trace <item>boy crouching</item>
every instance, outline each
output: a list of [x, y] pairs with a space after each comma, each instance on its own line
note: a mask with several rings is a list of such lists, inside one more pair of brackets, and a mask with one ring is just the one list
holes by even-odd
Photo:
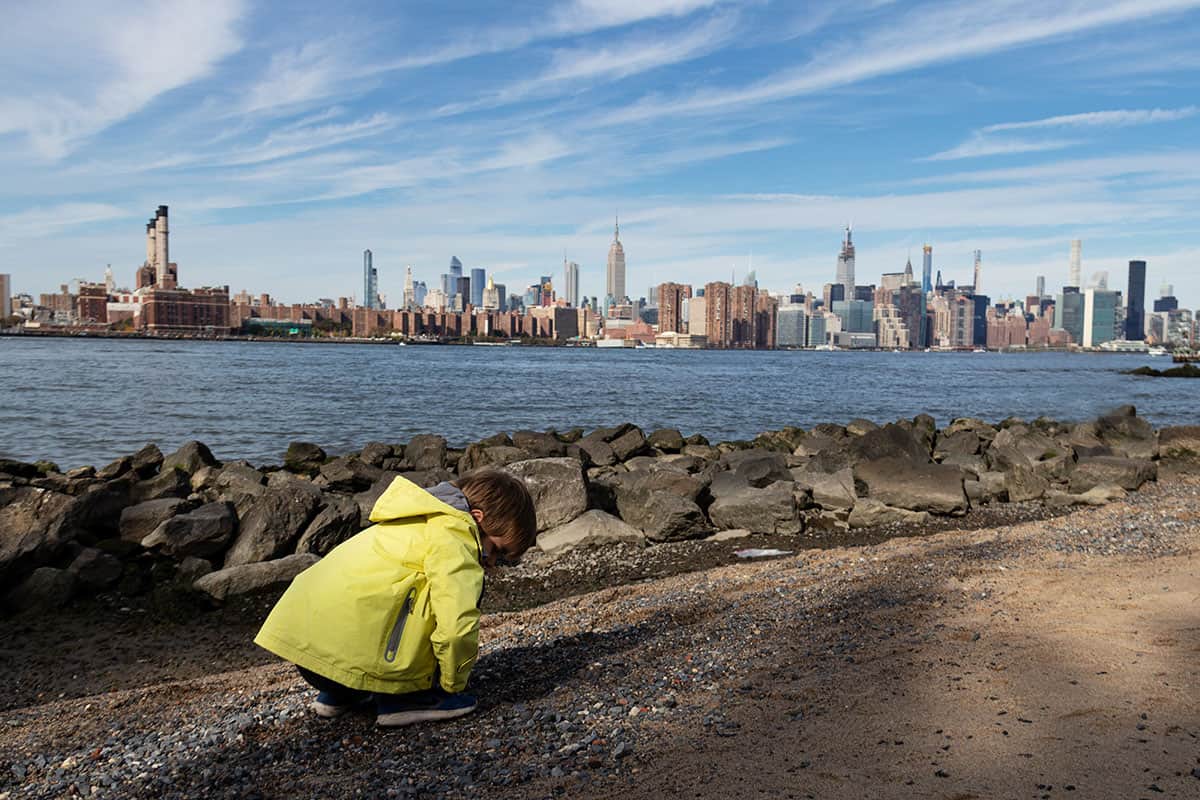
[[537, 525], [532, 497], [521, 479], [495, 469], [484, 469], [425, 490], [398, 476], [377, 501], [369, 517], [373, 525], [343, 543], [297, 577], [272, 610], [254, 642], [298, 666], [301, 675], [320, 692], [312, 706], [317, 715], [334, 718], [355, 707], [374, 701], [379, 726], [393, 726], [462, 716], [474, 710], [477, 700], [464, 692], [478, 652], [479, 603], [483, 589], [484, 569], [500, 562], [515, 562], [535, 541]]

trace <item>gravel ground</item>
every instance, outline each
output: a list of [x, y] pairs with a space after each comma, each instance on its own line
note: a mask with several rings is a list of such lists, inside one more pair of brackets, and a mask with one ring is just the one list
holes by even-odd
[[[1054, 629], [1048, 608], [1094, 620], [1102, 611], [1155, 608], [1190, 590], [1189, 620], [1163, 647], [1173, 660], [1154, 666], [1162, 686], [1150, 691], [1139, 668], [1121, 667], [1128, 702], [1155, 712], [1113, 736], [1111, 788], [1079, 796], [1200, 796], [1200, 692], [1195, 653], [1200, 651], [1195, 553], [1200, 542], [1200, 478], [1172, 473], [1126, 501], [1043, 520], [1003, 524], [1015, 506], [954, 530], [675, 575], [568, 597], [528, 610], [485, 615], [481, 661], [471, 679], [480, 711], [457, 722], [380, 732], [365, 713], [325, 722], [306, 712], [311, 694], [291, 669], [245, 644], [267, 604], [258, 598], [211, 613], [151, 604], [114, 611], [99, 601], [68, 620], [4, 623], [0, 658], [8, 709], [0, 715], [0, 800], [30, 797], [346, 797], [959, 796], [1054, 796], [1086, 785], [1087, 775], [1034, 779], [1034, 764], [1070, 750], [1061, 731], [1039, 738], [998, 772], [1030, 781], [1010, 787], [978, 765], [1002, 750], [977, 754], [969, 767], [954, 759], [953, 722], [974, 742], [1003, 722], [1005, 746], [1033, 728], [1039, 710], [1073, 689], [1029, 684], [1019, 703], [982, 723], [962, 716], [976, 704], [1014, 690], [1020, 665], [998, 655], [1019, 649], [1026, 625]], [[521, 567], [492, 588], [513, 608], [541, 592], [560, 596], [624, 578], [638, 580], [685, 565], [706, 567], [749, 541], [679, 545], [671, 568], [647, 551]], [[1158, 734], [1135, 771], [1121, 746]], [[1069, 640], [1099, 648], [1107, 628]], [[994, 694], [964, 696], [968, 676]], [[1145, 589], [1169, 578], [1176, 592]], [[929, 708], [946, 716], [934, 734]], [[891, 682], [911, 672], [910, 684], [901, 692]], [[924, 707], [908, 708], [920, 684]], [[649, 559], [622, 572], [611, 564]], [[1104, 756], [1107, 738], [1086, 751]], [[1118, 704], [1100, 691], [1100, 709]]]

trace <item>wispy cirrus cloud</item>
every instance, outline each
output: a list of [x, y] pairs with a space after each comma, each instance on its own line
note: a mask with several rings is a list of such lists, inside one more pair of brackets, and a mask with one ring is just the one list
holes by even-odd
[[1036, 131], [1060, 129], [1093, 129], [1127, 127], [1177, 121], [1200, 115], [1200, 107], [1189, 106], [1175, 109], [1141, 109], [1098, 111], [1055, 116], [1034, 120], [991, 124], [974, 131], [966, 141], [952, 148], [918, 159], [924, 161], [943, 161], [999, 155], [1039, 152], [1062, 149], [1082, 144], [1082, 140], [1050, 139], [1023, 139], [994, 135], [1017, 131]]
[[[22, 134], [33, 151], [47, 160], [61, 159], [94, 135], [144, 109], [162, 95], [188, 85], [210, 74], [217, 64], [243, 46], [237, 25], [245, 10], [242, 0], [215, 0], [201, 4], [177, 0], [161, 0], [150, 4], [126, 2], [98, 6], [82, 2], [63, 2], [49, 14], [42, 6], [6, 7], [4, 24], [0, 29], [0, 69], [6, 77], [0, 85], [0, 134]], [[175, 46], [180, 41], [187, 41], [187, 47]]]

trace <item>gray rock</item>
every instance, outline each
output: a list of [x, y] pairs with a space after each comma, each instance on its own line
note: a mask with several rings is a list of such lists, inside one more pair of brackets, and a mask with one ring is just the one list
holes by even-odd
[[740, 478], [744, 479], [751, 487], [762, 488], [778, 481], [792, 481], [793, 477], [788, 468], [786, 458], [782, 453], [756, 449], [733, 451], [722, 456], [719, 462]]
[[1019, 464], [1008, 467], [1004, 472], [1005, 478], [1005, 488], [1010, 502], [1024, 502], [1042, 498], [1049, 487], [1049, 483], [1046, 478], [1038, 474], [1033, 467]]
[[616, 458], [621, 461], [625, 461], [634, 456], [648, 453], [650, 449], [641, 430], [633, 427], [610, 443]]
[[320, 500], [319, 491], [295, 485], [287, 485], [268, 489], [240, 519], [239, 533], [226, 555], [224, 563], [225, 568], [274, 559], [287, 553], [315, 514]]
[[806, 520], [806, 530], [809, 535], [817, 533], [843, 533], [849, 530], [849, 510], [838, 509], [836, 510], [823, 510], [814, 515], [809, 515]]
[[27, 486], [0, 487], [0, 577], [16, 562], [29, 558], [40, 560], [50, 558], [79, 533], [72, 518], [77, 500], [67, 495], [40, 488]]
[[69, 565], [68, 571], [74, 574], [79, 584], [93, 591], [101, 591], [112, 586], [121, 578], [124, 567], [121, 561], [112, 555], [95, 548], [84, 548]]
[[855, 482], [865, 485], [867, 496], [889, 506], [916, 511], [927, 511], [940, 514], [966, 514], [968, 502], [964, 489], [962, 472], [956, 467], [939, 464], [919, 463], [909, 459], [892, 457], [858, 464], [854, 469]]
[[621, 543], [646, 544], [646, 536], [639, 530], [614, 516], [598, 510], [592, 510], [586, 512], [569, 523], [539, 534], [537, 538], [537, 547], [547, 554], [556, 555], [575, 549]]
[[323, 556], [339, 544], [357, 533], [361, 529], [360, 510], [358, 502], [353, 498], [340, 495], [325, 495], [326, 506], [309, 523], [302, 534], [296, 546], [296, 553], [310, 553]]
[[1002, 502], [1008, 499], [1006, 473], [982, 471], [977, 474], [977, 479], [964, 479], [964, 489], [972, 506], [995, 502]]
[[35, 570], [5, 596], [4, 605], [11, 613], [42, 612], [57, 609], [66, 605], [73, 595], [76, 583], [76, 576], [67, 570], [45, 567], [41, 567]]
[[651, 469], [617, 473], [613, 482], [616, 498], [619, 503], [622, 493], [641, 491], [665, 491], [696, 502], [705, 487], [705, 482], [699, 478], [679, 469], [669, 468]]
[[393, 445], [376, 442], [370, 442], [362, 450], [359, 457], [362, 462], [373, 467], [382, 467], [384, 459], [391, 458], [395, 456], [395, 449]]
[[872, 421], [860, 418], [856, 418], [847, 423], [845, 427], [845, 432], [851, 436], [861, 436], [871, 431], [877, 430], [880, 427]]
[[210, 557], [221, 553], [233, 537], [237, 529], [237, 519], [233, 505], [223, 500], [201, 506], [190, 512], [166, 519], [141, 542], [145, 548], [159, 548], [166, 555], [177, 558], [189, 556]]
[[458, 463], [457, 471], [459, 475], [464, 475], [476, 469], [491, 466], [503, 466], [507, 464], [532, 458], [531, 453], [517, 447], [503, 445], [487, 446], [480, 444], [469, 444]]
[[413, 437], [405, 448], [405, 459], [413, 471], [442, 470], [446, 465], [447, 442], [444, 437], [426, 434], [421, 434]]
[[1079, 505], [1092, 506], [1101, 506], [1125, 498], [1126, 494], [1125, 490], [1117, 486], [1107, 486], [1101, 485], [1092, 488], [1083, 493], [1075, 494], [1053, 491], [1047, 493], [1045, 500], [1046, 504], [1053, 507], [1059, 507]]
[[933, 455], [935, 460], [944, 461], [949, 456], [974, 456], [980, 453], [981, 441], [978, 435], [973, 431], [962, 430], [947, 434], [943, 433], [936, 440]]
[[997, 429], [979, 418], [957, 418], [951, 422], [943, 432], [943, 435], [951, 435], [963, 431], [968, 431], [973, 433], [985, 442], [990, 442], [997, 433]]
[[617, 463], [617, 457], [610, 444], [593, 434], [583, 438], [570, 448], [569, 452], [573, 454], [578, 453], [584, 455], [583, 461], [590, 465], [600, 467], [609, 466]]
[[345, 456], [335, 459], [321, 466], [318, 483], [331, 491], [352, 493], [369, 489], [384, 474], [380, 468], [372, 466], [353, 456]]
[[950, 454], [945, 456], [940, 462], [945, 465], [957, 467], [965, 473], [968, 478], [977, 480], [982, 473], [989, 471], [988, 463], [983, 456], [977, 455]]
[[180, 562], [176, 571], [175, 580], [178, 585], [190, 587], [199, 579], [213, 572], [214, 568], [210, 561], [193, 556], [187, 556]]
[[811, 472], [801, 468], [795, 468], [790, 471], [798, 485], [808, 489], [814, 504], [826, 509], [851, 509], [857, 500], [853, 472], [849, 467], [830, 474]]
[[690, 442], [681, 450], [682, 454], [694, 457], [706, 461], [715, 461], [722, 455], [718, 449], [707, 444], [694, 443]]
[[163, 461], [163, 455], [156, 444], [150, 443], [130, 457], [130, 469], [143, 478], [149, 477], [157, 472]]
[[128, 456], [122, 456], [104, 467], [97, 471], [96, 477], [103, 480], [112, 480], [120, 477], [128, 473], [132, 468], [132, 457]]
[[705, 541], [719, 542], [735, 540], [748, 537], [752, 535], [751, 531], [744, 529], [729, 529], [718, 532], [707, 537]]
[[686, 445], [681, 433], [675, 429], [660, 429], [652, 432], [647, 439], [649, 445], [665, 453], [679, 453]]
[[552, 434], [521, 430], [513, 433], [511, 438], [515, 447], [528, 452], [530, 459], [540, 458], [561, 457], [567, 455], [567, 445]]
[[240, 515], [245, 513], [252, 507], [256, 500], [266, 492], [264, 475], [245, 462], [235, 462], [224, 466], [218, 473], [213, 481], [213, 494], [218, 499], [232, 502]]
[[[430, 469], [432, 470], [410, 471], [399, 473], [405, 478], [411, 482], [423, 488], [429, 488], [442, 482], [452, 480], [453, 476], [446, 469]], [[388, 473], [384, 473], [385, 478]]]
[[1164, 457], [1179, 459], [1191, 459], [1200, 458], [1200, 426], [1172, 426], [1165, 427], [1159, 431], [1159, 442], [1160, 454]]
[[207, 446], [200, 442], [194, 440], [185, 443], [173, 453], [165, 457], [160, 470], [165, 471], [175, 469], [183, 472], [190, 476], [202, 467], [210, 467], [216, 465], [216, 460]]
[[135, 483], [131, 489], [130, 496], [133, 503], [137, 504], [160, 499], [173, 497], [178, 498], [186, 497], [191, 491], [189, 475], [181, 470], [173, 469], [165, 469], [155, 476]]
[[1134, 416], [1131, 406], [1124, 409], [1125, 413], [1116, 413], [1098, 418], [1096, 422], [1096, 432], [1098, 437], [1115, 455], [1135, 459], [1155, 459], [1159, 453], [1158, 438], [1152, 426], [1144, 419]]
[[787, 454], [793, 453], [797, 447], [807, 439], [807, 433], [798, 427], [789, 426], [780, 430], [764, 432], [755, 438], [752, 444], [754, 448]]
[[617, 509], [624, 521], [643, 532], [651, 540], [657, 542], [676, 541], [703, 536], [711, 532], [712, 528], [699, 505], [686, 497], [669, 490], [647, 488], [619, 489], [617, 497]]
[[918, 464], [923, 464], [929, 462], [930, 452], [924, 442], [917, 434], [896, 423], [890, 423], [881, 428], [868, 431], [860, 436], [850, 439], [847, 445], [847, 451], [855, 463], [877, 461], [887, 458], [903, 459]]
[[794, 495], [794, 484], [790, 481], [779, 481], [762, 488], [747, 486], [739, 490], [718, 495], [707, 511], [715, 527], [728, 529], [741, 528], [757, 533], [795, 534], [801, 532], [803, 525]]
[[524, 480], [534, 500], [539, 532], [549, 530], [568, 523], [587, 510], [588, 494], [581, 463], [576, 459], [565, 457], [561, 458], [537, 459], [515, 462], [504, 467], [506, 471]]
[[284, 457], [284, 467], [290, 471], [311, 474], [317, 471], [327, 458], [326, 452], [320, 447], [314, 443], [295, 441], [290, 443]]
[[1080, 460], [1070, 478], [1069, 488], [1072, 493], [1079, 494], [1098, 486], [1117, 486], [1129, 491], [1134, 491], [1140, 488], [1143, 483], [1157, 479], [1157, 464], [1147, 459], [1135, 459], [1116, 456], [1099, 456]]
[[299, 574], [320, 560], [318, 556], [308, 553], [303, 553], [263, 562], [244, 564], [225, 568], [208, 574], [198, 579], [193, 585], [194, 589], [208, 595], [216, 601], [224, 601], [228, 597], [287, 586]]
[[868, 497], [859, 500], [849, 514], [848, 523], [850, 528], [855, 529], [898, 524], [925, 524], [929, 518], [929, 513], [922, 511], [915, 511], [889, 506], [873, 498]]

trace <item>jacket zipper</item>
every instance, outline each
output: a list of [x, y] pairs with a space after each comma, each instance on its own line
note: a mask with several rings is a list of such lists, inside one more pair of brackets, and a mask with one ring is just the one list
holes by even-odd
[[394, 662], [407, 620], [411, 612], [414, 600], [415, 590], [411, 588], [401, 607], [388, 639], [383, 660], [389, 663]]

